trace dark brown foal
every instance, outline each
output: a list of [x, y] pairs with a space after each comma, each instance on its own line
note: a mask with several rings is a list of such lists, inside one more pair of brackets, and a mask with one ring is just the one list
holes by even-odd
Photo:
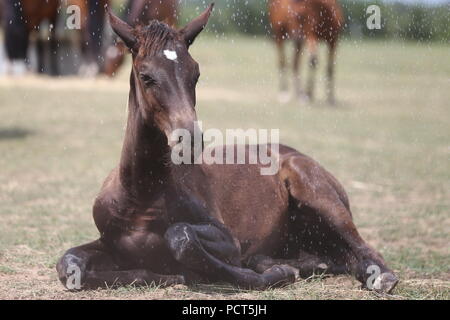
[[[119, 166], [111, 172], [94, 204], [94, 219], [101, 238], [91, 243], [68, 250], [57, 264], [59, 279], [70, 289], [83, 289], [117, 285], [129, 285], [190, 283], [196, 281], [225, 281], [240, 287], [260, 289], [292, 283], [298, 275], [309, 276], [318, 272], [354, 274], [361, 282], [366, 283], [370, 275], [366, 269], [375, 264], [379, 269], [377, 290], [390, 292], [398, 280], [386, 266], [381, 256], [362, 240], [353, 224], [346, 194], [337, 181], [313, 160], [286, 146], [269, 145], [269, 151], [275, 154], [278, 148], [280, 170], [275, 175], [260, 175], [262, 165], [176, 164], [169, 157], [183, 139], [173, 135], [175, 129], [183, 129], [193, 135], [198, 130], [195, 108], [196, 102], [195, 87], [200, 75], [199, 66], [189, 54], [188, 48], [206, 25], [212, 9], [211, 5], [203, 14], [178, 31], [161, 22], [153, 21], [147, 26], [133, 28], [110, 13], [110, 21], [113, 29], [131, 51], [133, 60], [130, 83], [128, 122]], [[246, 151], [248, 155], [256, 151], [247, 146]]]

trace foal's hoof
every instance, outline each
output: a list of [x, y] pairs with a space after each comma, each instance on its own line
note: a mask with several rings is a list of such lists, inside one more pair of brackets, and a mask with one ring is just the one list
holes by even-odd
[[173, 279], [168, 282], [168, 285], [172, 286], [175, 285], [185, 285], [187, 284], [187, 280], [185, 276], [183, 275], [175, 275]]
[[295, 268], [288, 265], [275, 265], [263, 272], [263, 276], [267, 281], [267, 287], [278, 287], [287, 285], [295, 282], [296, 279], [299, 278], [299, 270]]
[[374, 280], [373, 287], [376, 292], [377, 292], [390, 294], [396, 286], [398, 284], [399, 280], [393, 273], [385, 272], [387, 273], [383, 273]]

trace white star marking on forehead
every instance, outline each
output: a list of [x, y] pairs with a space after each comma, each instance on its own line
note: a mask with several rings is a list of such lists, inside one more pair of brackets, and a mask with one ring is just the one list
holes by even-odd
[[170, 50], [164, 50], [163, 52], [167, 59], [174, 61], [177, 59], [177, 55], [176, 51]]

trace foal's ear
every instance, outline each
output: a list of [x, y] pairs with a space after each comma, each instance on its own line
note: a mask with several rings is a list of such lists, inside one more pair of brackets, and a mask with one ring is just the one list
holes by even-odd
[[122, 39], [125, 44], [132, 52], [137, 50], [137, 40], [134, 34], [134, 31], [132, 27], [112, 13], [110, 9], [108, 7], [108, 11], [109, 21], [111, 26], [114, 32]]
[[180, 31], [185, 42], [188, 48], [193, 42], [198, 35], [206, 26], [214, 6], [214, 3], [211, 3], [207, 9], [199, 16], [193, 20], [187, 25], [182, 29]]

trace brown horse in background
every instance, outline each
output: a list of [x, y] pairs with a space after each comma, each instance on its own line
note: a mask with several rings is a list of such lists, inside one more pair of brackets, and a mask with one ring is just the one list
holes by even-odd
[[[175, 27], [177, 23], [178, 5], [178, 0], [166, 0], [162, 1], [156, 0], [128, 0], [124, 17], [124, 20], [130, 25], [135, 26], [139, 24], [145, 25], [152, 20], [156, 20], [164, 22], [170, 26]], [[114, 43], [109, 46], [106, 52], [103, 72], [110, 77], [114, 76], [124, 61], [125, 55], [128, 50], [122, 41], [114, 41]]]
[[62, 0], [62, 3], [66, 6], [76, 5], [80, 8], [81, 20], [81, 28], [79, 34], [79, 38], [77, 42], [82, 55], [82, 61], [79, 71], [79, 75], [91, 77], [97, 75], [101, 70], [102, 66], [104, 63], [103, 57], [104, 31], [104, 24], [106, 9], [110, 2], [110, 0]]
[[[94, 220], [99, 231], [99, 239], [68, 250], [58, 262], [56, 267], [60, 281], [69, 289], [76, 290], [111, 286], [188, 283], [201, 281], [210, 282], [225, 281], [241, 287], [262, 289], [294, 282], [297, 276], [309, 277], [318, 272], [333, 274], [351, 273], [369, 289], [370, 267], [376, 267], [379, 273], [374, 276], [376, 290], [389, 293], [399, 280], [386, 265], [382, 257], [361, 238], [353, 222], [347, 195], [338, 181], [315, 161], [286, 145], [259, 145], [278, 159], [279, 170], [272, 175], [261, 175], [262, 164], [237, 164], [236, 145], [233, 152], [234, 164], [177, 164], [170, 160], [173, 153], [183, 143], [183, 152], [199, 147], [173, 130], [182, 129], [192, 138], [198, 131], [196, 109], [196, 88], [200, 75], [200, 67], [188, 51], [197, 36], [205, 27], [212, 10], [212, 6], [181, 30], [174, 29], [153, 19], [148, 25], [133, 27], [111, 14], [110, 21], [112, 28], [132, 53], [127, 126], [119, 164], [106, 179], [93, 207]], [[245, 149], [248, 157], [259, 151], [246, 144]], [[223, 152], [221, 161], [229, 157]], [[203, 154], [212, 152], [205, 148]]]
[[286, 78], [286, 60], [284, 48], [284, 41], [290, 39], [294, 40], [295, 46], [295, 50], [293, 64], [294, 93], [296, 97], [303, 97], [303, 92], [301, 88], [299, 70], [302, 47], [305, 41], [309, 54], [309, 72], [306, 87], [306, 98], [312, 101], [314, 94], [314, 89], [315, 75], [318, 62], [317, 53], [317, 46], [319, 41], [324, 40], [329, 48], [327, 71], [327, 85], [326, 90], [329, 103], [335, 104], [334, 83], [334, 75], [336, 52], [338, 38], [344, 24], [342, 9], [336, 0], [269, 0], [269, 16], [278, 50], [279, 57], [280, 79], [280, 101], [285, 103], [289, 99], [288, 86]]
[[[50, 72], [53, 76], [59, 74], [57, 55], [58, 51], [58, 45], [55, 32], [58, 18], [60, 5], [59, 0], [2, 0], [3, 14], [3, 23], [5, 35], [5, 46], [8, 59], [14, 64], [24, 66], [16, 73], [22, 73], [26, 71], [26, 63], [28, 63], [28, 50], [30, 41], [30, 37], [34, 34], [39, 33], [42, 22], [48, 21], [49, 25], [49, 34], [50, 66]], [[44, 72], [45, 58], [45, 41], [37, 35], [36, 44], [38, 63], [38, 72]]]

